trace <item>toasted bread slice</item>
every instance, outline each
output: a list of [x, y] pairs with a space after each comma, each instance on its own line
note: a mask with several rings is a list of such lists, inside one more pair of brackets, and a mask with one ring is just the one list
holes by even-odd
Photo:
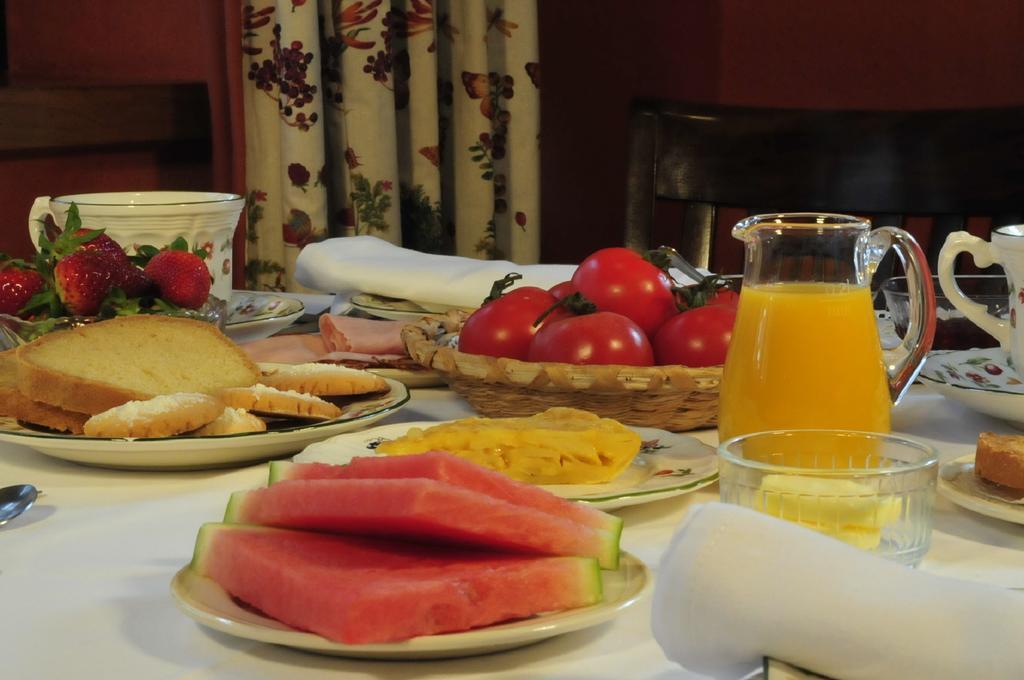
[[241, 349], [211, 324], [190, 319], [163, 316], [140, 315], [121, 317], [49, 334], [17, 349], [18, 389], [28, 398], [67, 410], [93, 415], [130, 401], [144, 401], [160, 395], [188, 392], [215, 394], [224, 388], [253, 385], [259, 377], [259, 370]]
[[85, 421], [89, 418], [87, 414], [69, 411], [43, 403], [34, 401], [24, 396], [17, 388], [17, 366], [16, 351], [12, 349], [0, 353], [0, 414], [24, 422], [44, 427], [61, 432], [68, 432], [72, 434], [82, 434]]

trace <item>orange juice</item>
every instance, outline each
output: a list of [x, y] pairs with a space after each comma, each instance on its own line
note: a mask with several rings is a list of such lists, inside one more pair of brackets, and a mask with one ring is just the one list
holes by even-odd
[[834, 428], [880, 432], [890, 432], [890, 393], [869, 288], [845, 284], [800, 282], [744, 286], [724, 371], [720, 397], [719, 440], [743, 434], [774, 429], [815, 429]]

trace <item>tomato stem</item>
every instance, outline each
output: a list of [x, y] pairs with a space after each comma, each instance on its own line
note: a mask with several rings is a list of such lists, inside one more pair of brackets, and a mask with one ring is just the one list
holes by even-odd
[[535, 327], [539, 327], [548, 316], [559, 307], [564, 307], [572, 313], [577, 316], [593, 313], [597, 311], [597, 306], [589, 300], [581, 293], [577, 291], [559, 300], [543, 312], [532, 324]]
[[505, 292], [509, 288], [517, 281], [523, 278], [521, 274], [512, 272], [501, 279], [494, 281], [488, 296], [484, 298], [482, 304], [486, 304], [500, 298]]

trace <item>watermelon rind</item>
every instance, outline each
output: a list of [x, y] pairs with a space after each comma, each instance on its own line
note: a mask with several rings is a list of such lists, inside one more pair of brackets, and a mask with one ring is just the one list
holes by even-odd
[[204, 562], [210, 545], [218, 529], [224, 525], [216, 523], [206, 523], [201, 526], [196, 539], [193, 556], [191, 563], [191, 568], [197, 573], [204, 574]]
[[290, 461], [271, 461], [269, 465], [268, 486], [277, 482], [286, 480], [290, 478], [290, 473], [295, 464]]
[[236, 491], [231, 494], [224, 514], [223, 523], [228, 524], [232, 524], [237, 523], [237, 519], [241, 511], [241, 506], [249, 492], [245, 491]]

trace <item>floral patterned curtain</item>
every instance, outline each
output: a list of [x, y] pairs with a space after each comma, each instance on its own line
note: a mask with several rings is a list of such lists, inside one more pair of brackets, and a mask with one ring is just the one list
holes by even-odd
[[242, 38], [246, 148], [247, 216], [246, 283], [252, 289], [298, 289], [291, 276], [297, 252], [307, 243], [331, 236], [370, 234], [419, 250], [532, 263], [539, 258], [539, 82], [536, 0], [318, 0], [242, 0]]

